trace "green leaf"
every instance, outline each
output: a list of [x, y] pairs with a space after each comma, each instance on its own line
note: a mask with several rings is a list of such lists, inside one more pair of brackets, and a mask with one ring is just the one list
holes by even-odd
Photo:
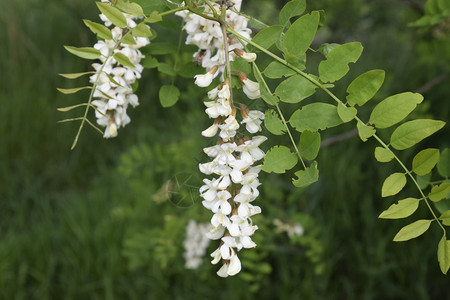
[[83, 21], [88, 28], [95, 34], [99, 37], [106, 40], [111, 40], [113, 39], [111, 31], [105, 26], [101, 24], [84, 19]]
[[275, 95], [279, 97], [281, 101], [288, 103], [297, 103], [306, 98], [314, 94], [316, 90], [317, 86], [307, 79], [300, 75], [295, 75], [285, 80], [278, 85], [275, 91]]
[[419, 103], [421, 103], [423, 99], [423, 95], [416, 93], [406, 92], [391, 96], [382, 101], [376, 105], [371, 114], [369, 121], [369, 123], [374, 124], [378, 128], [387, 128], [401, 121], [411, 113]]
[[382, 186], [382, 197], [385, 197], [395, 195], [401, 191], [404, 187], [406, 184], [407, 179], [406, 178], [405, 174], [401, 173], [394, 173], [387, 177]]
[[285, 27], [288, 27], [290, 23], [290, 20], [292, 17], [301, 15], [305, 10], [306, 8], [306, 0], [293, 0], [286, 3], [286, 4], [281, 10], [279, 14], [279, 23]]
[[313, 160], [317, 157], [320, 147], [321, 141], [321, 137], [319, 132], [313, 132], [306, 130], [301, 133], [300, 138], [299, 145], [299, 149], [301, 156], [305, 158], [307, 160]]
[[95, 74], [95, 72], [93, 71], [88, 71], [90, 72], [74, 73], [61, 73], [57, 74], [65, 78], [71, 79], [75, 79], [85, 75], [91, 74]]
[[352, 42], [338, 46], [329, 52], [325, 61], [320, 62], [319, 67], [319, 75], [320, 79], [324, 82], [333, 82], [343, 77], [349, 70], [348, 63], [353, 63], [357, 61], [361, 54], [363, 49], [362, 45], [358, 42]]
[[326, 57], [330, 51], [331, 51], [337, 47], [341, 45], [340, 44], [334, 43], [325, 43], [321, 45], [317, 50], [319, 52], [324, 56]]
[[69, 111], [78, 107], [87, 106], [91, 104], [86, 103], [82, 103], [80, 104], [75, 105], [59, 108], [57, 108], [58, 111], [65, 112]]
[[450, 192], [450, 183], [440, 183], [442, 184], [433, 187], [428, 195], [428, 198], [434, 202], [437, 202], [447, 197], [447, 196]]
[[442, 215], [438, 218], [443, 221], [442, 222], [442, 223], [447, 226], [450, 226], [450, 210], [448, 210], [441, 214]]
[[132, 29], [132, 32], [133, 36], [140, 37], [149, 37], [153, 34], [152, 33], [148, 26], [144, 23], [140, 23]]
[[440, 241], [438, 245], [438, 249], [437, 254], [439, 265], [442, 272], [442, 273], [446, 275], [450, 267], [450, 240], [446, 240], [446, 235], [444, 234]]
[[100, 51], [94, 48], [90, 47], [84, 47], [78, 48], [70, 46], [64, 46], [65, 49], [71, 53], [79, 57], [86, 59], [96, 59], [100, 57], [101, 55]]
[[83, 86], [85, 87], [73, 88], [69, 89], [57, 88], [58, 91], [64, 94], [73, 94], [78, 92], [79, 91], [87, 89], [92, 89], [92, 86]]
[[424, 190], [430, 183], [431, 175], [431, 173], [429, 173], [423, 176], [416, 176], [416, 180], [420, 188], [420, 189]]
[[436, 120], [426, 119], [420, 119], [416, 120], [410, 121], [401, 125], [392, 133], [391, 140], [391, 144], [395, 149], [399, 150], [403, 150], [408, 148], [416, 144], [427, 137], [444, 127], [445, 122]]
[[265, 115], [264, 122], [266, 129], [270, 131], [273, 134], [277, 135], [281, 135], [285, 133], [286, 129], [282, 121], [279, 117], [277, 113], [277, 112], [272, 109], [268, 109], [270, 110], [266, 110]]
[[394, 241], [398, 242], [402, 241], [406, 241], [417, 237], [423, 234], [423, 233], [427, 231], [430, 225], [433, 220], [418, 220], [402, 228], [396, 235], [393, 240]]
[[130, 34], [126, 34], [126, 36], [125, 34], [121, 40], [122, 43], [130, 45], [136, 45], [136, 41], [132, 35]]
[[319, 175], [319, 171], [317, 167], [317, 163], [315, 160], [312, 165], [308, 167], [304, 170], [297, 171], [294, 175], [297, 176], [297, 179], [293, 178], [292, 181], [295, 186], [300, 188], [308, 186], [313, 183], [318, 181]]
[[283, 77], [288, 77], [292, 75], [296, 74], [296, 72], [292, 70], [292, 69], [276, 61], [273, 61], [267, 66], [263, 72], [266, 77], [273, 79], [275, 79]]
[[135, 65], [131, 62], [127, 56], [120, 52], [115, 52], [113, 56], [116, 61], [122, 65], [125, 66], [132, 68], [135, 68]]
[[439, 150], [437, 149], [429, 148], [431, 149], [426, 149], [421, 151], [413, 158], [412, 165], [412, 171], [421, 176], [428, 174], [432, 170], [439, 160]]
[[317, 103], [308, 104], [293, 113], [289, 121], [290, 123], [297, 131], [302, 132], [306, 130], [314, 131], [323, 130], [327, 128], [333, 127], [341, 124], [342, 122], [338, 115], [336, 106], [330, 104], [317, 102]]
[[400, 200], [399, 199], [398, 204], [393, 204], [386, 210], [381, 213], [378, 218], [389, 219], [396, 219], [405, 218], [409, 216], [414, 213], [417, 209], [419, 205], [420, 199], [412, 198], [405, 198], [407, 199]]
[[282, 146], [274, 146], [266, 153], [262, 167], [262, 170], [268, 173], [272, 172], [280, 174], [292, 168], [297, 164], [298, 160], [297, 155], [291, 152], [288, 147]]
[[115, 6], [122, 10], [123, 12], [136, 16], [143, 16], [144, 14], [142, 7], [138, 4], [137, 3], [120, 0], [118, 0], [115, 4]]
[[311, 44], [313, 40], [317, 30], [319, 22], [320, 16], [319, 12], [314, 11], [310, 14], [308, 14], [301, 17], [292, 24], [285, 34], [282, 40], [283, 52], [285, 52], [289, 55], [296, 57], [300, 57], [302, 55], [307, 51]]
[[374, 97], [374, 96], [383, 84], [385, 77], [385, 72], [382, 70], [371, 70], [361, 75], [354, 79], [347, 89], [348, 94], [346, 98], [349, 105], [354, 106], [356, 105], [361, 106]]
[[127, 27], [127, 22], [125, 16], [116, 8], [108, 4], [109, 3], [96, 2], [96, 4], [99, 9], [106, 17], [109, 20], [115, 25], [119, 27], [123, 28]]
[[156, 23], [162, 21], [162, 16], [157, 12], [159, 11], [153, 11], [150, 15], [149, 17], [145, 18], [144, 22], [145, 21], [147, 23]]
[[360, 139], [364, 142], [366, 141], [376, 133], [376, 129], [371, 126], [365, 124], [360, 121], [357, 121], [357, 126], [358, 132]]
[[145, 68], [154, 68], [158, 67], [159, 63], [157, 59], [149, 55], [145, 55], [147, 56], [141, 61], [141, 65]]
[[450, 153], [449, 148], [445, 148], [441, 153], [439, 161], [437, 165], [437, 169], [439, 173], [442, 177], [449, 178], [450, 176]]
[[337, 111], [339, 116], [344, 123], [348, 122], [354, 119], [357, 113], [357, 112], [356, 108], [352, 107], [348, 107], [346, 106], [341, 102], [339, 102], [337, 107]]
[[394, 153], [391, 151], [385, 148], [381, 147], [376, 147], [375, 150], [375, 156], [376, 160], [383, 163], [391, 161], [394, 157]]
[[170, 76], [175, 76], [176, 74], [172, 66], [166, 63], [159, 63], [158, 67], [158, 71], [162, 73], [166, 74]]
[[[280, 37], [281, 34], [283, 30], [283, 26], [278, 25], [274, 25], [262, 30], [255, 35], [252, 39], [253, 42], [257, 44], [266, 49], [270, 48]], [[252, 52], [259, 52], [260, 50], [254, 47], [252, 47]]]
[[176, 86], [172, 85], [162, 85], [159, 91], [159, 97], [161, 105], [165, 108], [167, 108], [173, 106], [178, 100], [180, 95], [180, 91], [179, 90]]

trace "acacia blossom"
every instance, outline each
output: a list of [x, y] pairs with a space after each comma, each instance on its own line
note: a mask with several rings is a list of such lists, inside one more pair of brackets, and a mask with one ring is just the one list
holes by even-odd
[[[139, 48], [143, 47], [150, 43], [148, 38], [140, 37], [132, 37], [136, 44], [130, 44], [120, 43], [120, 45], [116, 45], [122, 38], [127, 29], [122, 28], [115, 26], [111, 31], [113, 40], [99, 40], [93, 47], [100, 51], [101, 55], [99, 59], [101, 63], [94, 63], [92, 66], [96, 72], [90, 79], [91, 83], [96, 84], [96, 88], [92, 96], [96, 99], [91, 102], [96, 108], [97, 123], [105, 128], [104, 134], [104, 138], [109, 138], [117, 136], [118, 129], [125, 126], [130, 122], [130, 118], [127, 114], [127, 109], [128, 105], [135, 106], [139, 105], [138, 98], [133, 92], [132, 85], [140, 78], [143, 67], [140, 62], [144, 57]], [[134, 67], [126, 66], [121, 65], [112, 55], [118, 53], [120, 53], [126, 56]], [[136, 26], [135, 20], [139, 17], [123, 13], [127, 21], [127, 25], [130, 29]], [[112, 24], [104, 14], [100, 14], [100, 18], [104, 22], [105, 26], [111, 26]], [[102, 0], [102, 2], [109, 2], [106, 0]]]
[[[210, 221], [211, 225], [206, 236], [213, 240], [220, 240], [219, 246], [211, 255], [213, 265], [223, 261], [217, 273], [221, 277], [233, 276], [241, 271], [241, 263], [237, 252], [244, 248], [252, 248], [256, 246], [251, 237], [259, 227], [252, 222], [252, 216], [261, 213], [261, 208], [252, 203], [259, 195], [258, 188], [260, 184], [258, 176], [261, 169], [259, 165], [255, 165], [264, 158], [264, 152], [258, 147], [267, 139], [263, 135], [251, 136], [262, 130], [261, 125], [264, 115], [261, 111], [249, 110], [247, 106], [241, 104], [239, 108], [234, 106], [230, 78], [222, 78], [228, 56], [229, 61], [233, 60], [238, 56], [250, 62], [256, 60], [256, 54], [244, 52], [242, 44], [233, 36], [228, 35], [224, 36], [219, 23], [199, 16], [189, 12], [178, 12], [177, 14], [185, 19], [186, 23], [184, 27], [188, 34], [186, 43], [197, 45], [199, 49], [194, 56], [195, 60], [207, 70], [206, 74], [195, 75], [195, 84], [201, 87], [206, 87], [210, 85], [218, 74], [222, 74], [220, 83], [208, 92], [208, 101], [204, 102], [206, 108], [205, 113], [213, 120], [213, 124], [200, 133], [206, 137], [218, 139], [216, 145], [204, 148], [204, 152], [212, 160], [199, 164], [200, 171], [210, 177], [203, 180], [204, 185], [199, 190], [200, 194], [203, 199], [202, 204], [213, 213]], [[226, 10], [226, 21], [235, 31], [249, 39], [251, 30], [247, 28], [247, 19], [230, 10]], [[250, 80], [242, 72], [239, 77], [243, 86], [243, 90], [249, 99], [259, 98], [259, 84]], [[239, 11], [242, 0], [234, 0], [222, 5], [233, 5]], [[221, 6], [213, 2], [212, 7], [220, 14]], [[211, 13], [211, 7], [205, 6], [204, 13]]]

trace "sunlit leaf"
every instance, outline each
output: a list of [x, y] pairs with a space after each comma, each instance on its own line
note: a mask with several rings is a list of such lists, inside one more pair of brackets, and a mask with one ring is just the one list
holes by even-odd
[[[281, 34], [283, 30], [283, 26], [278, 25], [274, 25], [262, 30], [255, 35], [252, 39], [253, 42], [257, 44], [266, 49], [270, 48], [273, 44], [275, 44], [280, 37]], [[256, 48], [252, 47], [252, 51], [255, 52], [261, 51]]]
[[319, 67], [319, 74], [320, 79], [324, 82], [333, 82], [343, 77], [349, 70], [348, 63], [353, 63], [357, 61], [361, 54], [363, 49], [362, 45], [358, 42], [352, 42], [338, 46], [329, 52], [327, 56], [325, 61], [320, 62]]
[[152, 31], [149, 28], [145, 23], [140, 23], [132, 29], [132, 34], [137, 37], [149, 37], [152, 35]]
[[79, 57], [86, 59], [96, 59], [100, 57], [101, 55], [100, 51], [94, 48], [90, 47], [84, 47], [78, 48], [70, 46], [64, 46], [65, 49], [71, 53]]
[[310, 166], [303, 170], [298, 171], [294, 174], [297, 178], [298, 179], [293, 178], [292, 183], [297, 187], [301, 188], [306, 187], [313, 183], [318, 181], [319, 175], [319, 171], [317, 167], [317, 163], [315, 160], [314, 163]]
[[135, 66], [130, 60], [127, 56], [120, 52], [115, 52], [113, 56], [116, 61], [123, 65], [131, 68], [135, 68]]
[[429, 148], [431, 149], [426, 149], [421, 151], [413, 158], [412, 165], [412, 171], [421, 176], [428, 174], [432, 170], [439, 160], [439, 149]]
[[289, 122], [297, 131], [302, 132], [306, 130], [315, 131], [322, 130], [340, 125], [342, 122], [337, 112], [337, 109], [335, 105], [324, 103], [318, 102], [303, 106], [302, 108], [295, 111], [290, 118]]
[[443, 221], [442, 222], [442, 223], [447, 226], [450, 226], [450, 210], [448, 210], [441, 214], [442, 215], [438, 218]]
[[447, 197], [447, 196], [450, 192], [450, 183], [442, 183], [439, 185], [437, 185], [433, 187], [428, 195], [428, 198], [434, 202], [437, 202]]
[[376, 133], [376, 129], [369, 125], [367, 125], [365, 124], [360, 121], [358, 121], [357, 124], [358, 133], [361, 140], [364, 142], [366, 141]]
[[130, 2], [122, 0], [117, 0], [115, 4], [115, 6], [122, 10], [123, 12], [136, 16], [143, 16], [144, 14], [142, 7], [138, 4], [134, 2]]
[[262, 167], [262, 170], [268, 173], [272, 172], [281, 174], [286, 172], [285, 171], [290, 169], [294, 167], [298, 162], [298, 158], [296, 154], [291, 152], [288, 147], [282, 146], [274, 146], [266, 153]]
[[101, 12], [107, 17], [107, 19], [117, 26], [123, 28], [127, 27], [127, 22], [125, 16], [116, 8], [107, 3], [101, 2], [96, 2], [96, 4]]
[[394, 153], [390, 150], [382, 147], [376, 147], [375, 150], [375, 157], [379, 162], [383, 162], [383, 163], [391, 161], [394, 157]]
[[419, 103], [421, 103], [423, 99], [422, 95], [417, 93], [405, 92], [406, 93], [397, 94], [389, 97], [385, 99], [376, 105], [372, 112], [370, 116], [369, 123], [374, 124], [378, 128], [386, 128], [391, 126], [401, 121], [411, 113]]
[[302, 55], [307, 51], [311, 44], [313, 40], [317, 30], [319, 22], [320, 15], [318, 11], [314, 11], [309, 14], [302, 16], [291, 25], [285, 34], [282, 40], [283, 52], [284, 52], [295, 57], [298, 57]]
[[339, 102], [337, 107], [337, 111], [339, 116], [344, 123], [348, 122], [354, 119], [357, 113], [357, 112], [356, 108], [352, 107], [348, 107], [346, 106], [341, 102]]
[[75, 79], [84, 76], [84, 75], [95, 74], [94, 70], [89, 72], [73, 73], [59, 73], [58, 75], [62, 76], [63, 77], [70, 79]]
[[393, 204], [386, 210], [381, 213], [378, 218], [389, 219], [396, 219], [405, 218], [409, 216], [414, 213], [417, 209], [419, 205], [420, 199], [412, 198], [405, 198], [407, 199], [400, 200], [399, 199], [398, 204]]
[[162, 17], [157, 11], [153, 11], [150, 15], [149, 17], [145, 18], [144, 22], [145, 21], [147, 23], [156, 23], [162, 21]]
[[99, 37], [106, 40], [111, 40], [113, 39], [111, 31], [105, 26], [101, 24], [84, 19], [83, 21], [85, 24], [93, 33], [98, 35], [98, 37]]
[[354, 79], [347, 89], [348, 94], [346, 98], [349, 105], [354, 106], [356, 105], [361, 106], [374, 97], [374, 96], [383, 84], [385, 76], [385, 72], [382, 70], [371, 70], [361, 75]]
[[428, 230], [428, 229], [430, 225], [433, 220], [418, 220], [402, 228], [396, 235], [393, 240], [398, 242], [402, 241], [406, 241], [417, 237], [421, 235]]
[[87, 89], [92, 89], [92, 86], [85, 86], [84, 87], [74, 88], [66, 89], [60, 88], [58, 88], [56, 89], [62, 93], [67, 94], [73, 94], [78, 92], [79, 91]]
[[401, 173], [394, 173], [387, 177], [382, 186], [382, 197], [385, 197], [395, 195], [401, 191], [404, 187], [406, 184], [407, 179], [406, 178], [405, 174]]
[[392, 134], [391, 139], [391, 146], [398, 150], [403, 150], [408, 148], [416, 144], [427, 137], [444, 127], [445, 122], [437, 120], [425, 119], [420, 119], [416, 120], [413, 120], [400, 125]]
[[79, 104], [71, 106], [59, 108], [57, 108], [57, 110], [62, 112], [66, 112], [78, 107], [87, 106], [91, 106], [90, 104], [86, 103], [82, 103], [80, 104]]

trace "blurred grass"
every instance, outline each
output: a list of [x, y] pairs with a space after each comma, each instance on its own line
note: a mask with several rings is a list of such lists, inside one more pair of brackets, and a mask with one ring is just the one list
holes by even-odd
[[[55, 108], [78, 103], [81, 95], [63, 96], [55, 89], [75, 84], [57, 77], [56, 73], [85, 71], [89, 64], [73, 57], [64, 51], [62, 45], [90, 45], [95, 41], [82, 23], [81, 18], [96, 19], [93, 1], [61, 1], [19, 0], [2, 3], [0, 15], [0, 97], [2, 105], [0, 112], [0, 299], [188, 299], [192, 298], [289, 299], [449, 299], [448, 278], [440, 274], [435, 255], [438, 234], [434, 229], [416, 241], [396, 244], [390, 241], [403, 222], [378, 221], [377, 215], [392, 202], [380, 198], [380, 186], [390, 167], [380, 167], [370, 156], [374, 143], [361, 144], [356, 138], [323, 149], [319, 157], [321, 181], [305, 191], [294, 191], [286, 178], [266, 175], [263, 179], [266, 185], [260, 203], [266, 215], [255, 238], [260, 240], [254, 254], [244, 252], [242, 262], [247, 269], [256, 268], [265, 261], [271, 264], [272, 272], [247, 281], [239, 277], [222, 280], [215, 277], [215, 267], [205, 263], [200, 272], [185, 271], [181, 254], [181, 240], [170, 246], [151, 241], [152, 234], [164, 237], [173, 232], [176, 239], [188, 217], [208, 219], [198, 202], [194, 208], [181, 209], [169, 204], [158, 205], [151, 200], [163, 183], [178, 172], [196, 170], [195, 159], [201, 159], [200, 150], [206, 141], [197, 134], [206, 127], [201, 101], [197, 101], [200, 89], [185, 88], [180, 104], [164, 111], [157, 101], [157, 89], [163, 79], [150, 70], [144, 74], [139, 91], [141, 106], [130, 112], [132, 123], [121, 130], [118, 139], [105, 140], [90, 128], [85, 129], [75, 150], [68, 151], [78, 124], [55, 124], [58, 120], [71, 115], [57, 112]], [[366, 47], [361, 64], [355, 65], [347, 78], [374, 67], [387, 69], [389, 76], [384, 94], [418, 88], [449, 68], [432, 57], [440, 51], [430, 52], [432, 42], [410, 34], [403, 24], [416, 15], [398, 3], [369, 4], [354, 0], [349, 7], [344, 2], [314, 2], [314, 6], [325, 7], [329, 20], [329, 32], [325, 37], [339, 41], [362, 40]], [[270, 219], [295, 213], [304, 212], [312, 215], [320, 232], [319, 239], [324, 248], [323, 257], [324, 271], [320, 275], [314, 272], [315, 265], [305, 258], [305, 248], [290, 245], [287, 239], [271, 237]], [[441, 84], [426, 93], [430, 109], [418, 112], [446, 119], [449, 111], [449, 85]], [[276, 8], [273, 2], [248, 1], [248, 11], [263, 11], [263, 19], [272, 22]], [[135, 159], [129, 167], [138, 166], [128, 175], [121, 170], [137, 148], [142, 150], [142, 160]], [[448, 146], [448, 129], [428, 142], [436, 146]], [[170, 256], [166, 249], [174, 250], [166, 268], [160, 264]], [[256, 290], [248, 291], [249, 281], [260, 283]], [[371, 26], [355, 28], [354, 23], [363, 21]], [[382, 4], [393, 7], [386, 16]], [[342, 23], [342, 16], [346, 14], [354, 18]], [[172, 214], [179, 222], [163, 216]], [[130, 263], [134, 258], [139, 265], [133, 267]]]

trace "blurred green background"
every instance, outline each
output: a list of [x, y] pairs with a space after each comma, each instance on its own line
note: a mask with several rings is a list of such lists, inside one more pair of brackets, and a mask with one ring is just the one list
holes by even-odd
[[[400, 227], [412, 221], [389, 221], [376, 219], [380, 212], [391, 204], [393, 199], [381, 199], [380, 188], [383, 180], [396, 166], [378, 164], [373, 157], [374, 141], [363, 143], [355, 136], [323, 148], [319, 155], [320, 181], [306, 190], [293, 189], [288, 176], [262, 174], [261, 196], [258, 201], [264, 212], [253, 221], [261, 228], [254, 236], [258, 248], [242, 252], [243, 273], [225, 280], [214, 275], [218, 266], [210, 266], [208, 256], [198, 270], [185, 270], [182, 243], [189, 218], [208, 223], [210, 216], [195, 195], [186, 199], [166, 198], [165, 187], [176, 179], [189, 178], [193, 186], [201, 184], [197, 164], [204, 160], [201, 149], [210, 142], [199, 134], [210, 123], [203, 111], [204, 90], [193, 86], [191, 79], [175, 78], [183, 96], [174, 108], [162, 109], [157, 96], [159, 87], [173, 80], [151, 68], [145, 71], [138, 90], [141, 105], [129, 111], [132, 123], [120, 130], [118, 138], [106, 140], [90, 128], [85, 128], [75, 150], [69, 151], [78, 124], [56, 124], [58, 120], [82, 114], [78, 111], [62, 113], [55, 108], [81, 103], [87, 94], [61, 95], [55, 88], [86, 85], [86, 79], [71, 81], [60, 78], [57, 73], [84, 72], [90, 64], [64, 51], [63, 45], [88, 46], [95, 44], [95, 38], [83, 24], [82, 19], [98, 20], [94, 2], [87, 0], [0, 0], [0, 8], [0, 299], [195, 299], [405, 299], [450, 299], [449, 279], [440, 273], [435, 251], [441, 234], [435, 226], [421, 238], [405, 243], [394, 243], [390, 241]], [[335, 88], [335, 93], [343, 97], [347, 84], [360, 73], [376, 68], [387, 70], [387, 79], [376, 99], [404, 91], [421, 91], [426, 99], [413, 117], [429, 117], [448, 121], [450, 106], [450, 23], [449, 19], [430, 29], [411, 28], [407, 24], [422, 17], [424, 1], [310, 0], [309, 9], [325, 9], [327, 24], [320, 30], [312, 48], [324, 42], [362, 41], [365, 50], [359, 62], [351, 66], [351, 71]], [[242, 5], [245, 11], [271, 24], [285, 1], [249, 0]], [[155, 39], [178, 44], [181, 19], [170, 18], [155, 29], [162, 33]], [[306, 229], [303, 236], [290, 238], [284, 233], [277, 233], [272, 222], [277, 218], [287, 223], [299, 223]], [[447, 125], [443, 130], [423, 143], [415, 151], [429, 145], [442, 149], [449, 146]], [[323, 140], [353, 129], [342, 126], [325, 133]], [[157, 59], [172, 64], [176, 54], [170, 53]], [[288, 141], [274, 138], [264, 145], [265, 150], [278, 141], [288, 146]], [[308, 64], [311, 72], [317, 69], [317, 58], [313, 55]], [[410, 163], [413, 152], [406, 151], [401, 157]], [[395, 197], [416, 194], [413, 188]], [[424, 208], [414, 215], [428, 216]], [[208, 254], [218, 246], [212, 242]], [[262, 56], [261, 65], [268, 64]]]

